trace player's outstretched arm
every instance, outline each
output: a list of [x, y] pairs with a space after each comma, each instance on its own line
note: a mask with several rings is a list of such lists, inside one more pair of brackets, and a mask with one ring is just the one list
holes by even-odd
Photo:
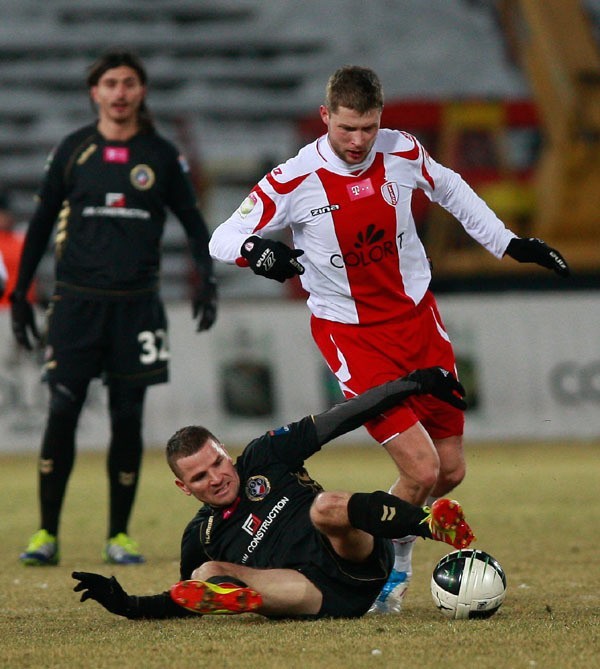
[[547, 245], [543, 240], [535, 238], [517, 238], [511, 239], [504, 254], [511, 257], [521, 263], [535, 263], [541, 266], [554, 271], [560, 276], [565, 278], [570, 276], [570, 270], [568, 264], [559, 251]]
[[465, 391], [462, 385], [451, 373], [439, 366], [415, 371], [406, 376], [373, 388], [360, 395], [342, 402], [314, 417], [318, 441], [320, 445], [357, 428], [384, 411], [397, 405], [412, 395], [430, 394], [462, 410], [467, 409], [464, 399]]
[[108, 578], [98, 574], [85, 572], [72, 572], [72, 577], [80, 582], [73, 588], [75, 592], [83, 592], [79, 601], [83, 602], [89, 599], [95, 600], [111, 613], [133, 619], [149, 618], [154, 619], [160, 619], [193, 615], [173, 602], [168, 591], [155, 595], [139, 597], [127, 594], [114, 576]]
[[269, 239], [264, 239], [256, 235], [252, 235], [246, 239], [241, 248], [240, 253], [255, 274], [283, 283], [285, 280], [304, 273], [304, 266], [296, 259], [305, 252], [300, 249], [293, 249], [281, 242]]

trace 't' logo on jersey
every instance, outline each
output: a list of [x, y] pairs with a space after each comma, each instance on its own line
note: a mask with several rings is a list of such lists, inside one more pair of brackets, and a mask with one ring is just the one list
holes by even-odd
[[374, 189], [370, 178], [367, 178], [361, 181], [355, 182], [346, 186], [349, 197], [352, 201], [356, 200], [373, 195], [374, 193]]
[[103, 158], [104, 162], [110, 163], [114, 163], [123, 164], [127, 163], [129, 159], [129, 148], [125, 147], [105, 146], [103, 150]]

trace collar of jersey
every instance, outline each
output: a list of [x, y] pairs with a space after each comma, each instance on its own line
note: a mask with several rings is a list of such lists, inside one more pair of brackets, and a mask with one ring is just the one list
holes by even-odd
[[359, 176], [371, 166], [375, 158], [375, 149], [373, 147], [363, 162], [350, 165], [337, 156], [331, 147], [327, 135], [323, 135], [319, 141], [319, 151], [328, 164], [328, 168], [337, 173], [349, 176]]
[[226, 520], [230, 518], [234, 513], [238, 506], [242, 497], [238, 496], [231, 505], [223, 509], [222, 512], [223, 519]]

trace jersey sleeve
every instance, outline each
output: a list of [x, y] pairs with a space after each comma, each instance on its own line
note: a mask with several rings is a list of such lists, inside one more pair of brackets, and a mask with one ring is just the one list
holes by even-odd
[[290, 212], [291, 197], [296, 187], [309, 176], [311, 170], [304, 170], [302, 160], [298, 156], [275, 168], [257, 183], [235, 212], [213, 232], [209, 246], [212, 257], [224, 263], [244, 265], [248, 264], [240, 257], [240, 250], [244, 241], [251, 235], [266, 237], [275, 232], [289, 227], [293, 222]]
[[202, 277], [212, 276], [212, 261], [208, 249], [209, 236], [207, 224], [198, 206], [196, 196], [190, 176], [187, 162], [183, 156], [178, 154], [174, 146], [167, 144], [171, 168], [169, 184], [167, 190], [167, 205], [179, 220], [184, 228], [188, 241], [190, 252], [197, 270]]
[[443, 207], [459, 221], [467, 233], [497, 258], [502, 257], [511, 239], [517, 236], [509, 230], [485, 202], [465, 181], [459, 174], [432, 159], [424, 148], [417, 142], [422, 155], [421, 172], [418, 178], [418, 187], [422, 189], [429, 199]]
[[37, 205], [28, 226], [20, 261], [17, 280], [15, 286], [15, 293], [26, 294], [41, 259], [48, 245], [49, 239], [56, 220], [67, 194], [66, 173], [69, 155], [71, 151], [69, 142], [65, 140], [50, 155], [47, 161], [46, 172], [37, 196]]
[[204, 550], [200, 536], [201, 528], [205, 515], [202, 508], [187, 526], [182, 537], [181, 545], [180, 566], [180, 574], [181, 580], [191, 579], [191, 575], [194, 570], [209, 559]]
[[244, 466], [252, 466], [275, 459], [286, 464], [293, 470], [303, 465], [305, 460], [320, 450], [321, 446], [344, 434], [356, 429], [369, 420], [398, 405], [410, 397], [421, 392], [419, 384], [413, 378], [401, 377], [392, 381], [374, 387], [357, 396], [342, 401], [320, 414], [308, 416], [298, 421], [271, 431], [250, 443], [241, 456]]
[[294, 471], [303, 466], [305, 460], [321, 449], [318, 441], [314, 423], [312, 416], [307, 416], [300, 420], [270, 431], [249, 443], [238, 460], [242, 463], [244, 468], [258, 466], [262, 463], [269, 463], [276, 460], [285, 464], [290, 470]]

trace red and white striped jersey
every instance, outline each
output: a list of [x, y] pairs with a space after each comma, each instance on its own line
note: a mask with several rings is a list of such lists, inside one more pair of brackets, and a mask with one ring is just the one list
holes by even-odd
[[306, 269], [301, 278], [303, 288], [310, 294], [307, 303], [314, 316], [344, 323], [369, 324], [402, 317], [421, 301], [430, 283], [430, 267], [411, 212], [412, 193], [417, 188], [456, 217], [471, 236], [500, 259], [514, 235], [458, 174], [434, 161], [415, 137], [403, 131], [380, 129], [373, 147], [366, 160], [361, 165], [348, 165], [333, 152], [325, 135], [301, 149], [297, 155], [274, 169], [257, 184], [235, 213], [214, 231], [209, 248], [213, 258], [226, 263], [247, 264], [240, 257], [240, 249], [246, 238], [253, 234], [268, 237], [274, 232], [289, 227], [292, 231], [294, 246], [305, 251], [300, 260]]

